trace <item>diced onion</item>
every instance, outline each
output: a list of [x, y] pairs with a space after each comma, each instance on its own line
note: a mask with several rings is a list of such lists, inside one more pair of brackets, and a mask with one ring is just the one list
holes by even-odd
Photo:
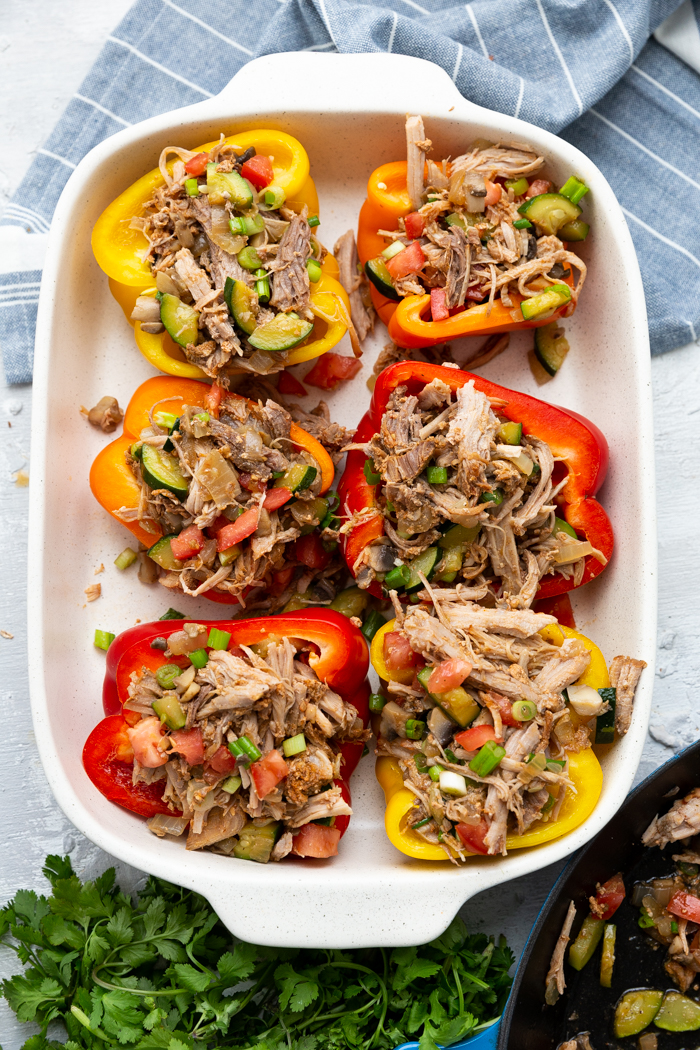
[[147, 825], [150, 831], [160, 837], [167, 835], [178, 837], [185, 831], [189, 823], [189, 818], [174, 816], [175, 815], [158, 814], [147, 821]]

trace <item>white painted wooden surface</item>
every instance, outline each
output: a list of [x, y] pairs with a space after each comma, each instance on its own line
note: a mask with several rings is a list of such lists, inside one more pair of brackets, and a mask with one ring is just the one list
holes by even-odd
[[[13, 483], [16, 470], [29, 469], [30, 387], [6, 388], [0, 376], [0, 548], [3, 552], [3, 572], [0, 590], [0, 628], [15, 635], [11, 640], [0, 638], [0, 704], [5, 728], [0, 741], [0, 767], [4, 772], [4, 788], [0, 798], [0, 903], [8, 899], [18, 887], [46, 888], [40, 869], [47, 852], [70, 852], [76, 870], [83, 876], [105, 869], [111, 860], [73, 829], [51, 798], [37, 755], [28, 708], [26, 653], [32, 638], [25, 621], [27, 490]], [[696, 696], [700, 657], [697, 639], [700, 629], [700, 570], [693, 558], [695, 523], [700, 516], [700, 472], [697, 451], [700, 447], [700, 353], [694, 344], [653, 361], [659, 540], [659, 653], [651, 729], [638, 780], [698, 735], [700, 724]], [[108, 6], [80, 0], [47, 5], [36, 0], [4, 0], [0, 36], [0, 210], [30, 164], [34, 150], [40, 146], [97, 55], [107, 35], [129, 7], [131, 0], [112, 0]], [[471, 900], [462, 913], [471, 928], [506, 933], [515, 951], [519, 952], [540, 906], [559, 871], [557, 866], [483, 894]], [[0, 1003], [0, 1036], [4, 1050], [17, 1050], [34, 1028], [17, 1025], [12, 1014]], [[125, 889], [139, 886], [140, 873], [123, 869], [118, 873]], [[0, 949], [0, 977], [15, 970], [10, 954]]]

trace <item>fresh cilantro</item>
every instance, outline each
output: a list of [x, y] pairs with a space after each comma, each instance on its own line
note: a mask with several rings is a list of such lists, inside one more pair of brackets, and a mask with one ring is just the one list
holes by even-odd
[[[16, 954], [25, 971], [2, 983], [2, 993], [20, 1021], [35, 1022], [42, 1031], [27, 1038], [22, 1050], [209, 1050], [225, 1046], [229, 1050], [388, 1050], [416, 1038], [421, 1050], [437, 1050], [468, 1037], [477, 1026], [500, 1015], [510, 988], [513, 957], [503, 938], [497, 943], [483, 935], [470, 935], [459, 918], [435, 941], [418, 947], [350, 950], [276, 949], [235, 942], [205, 900], [196, 894], [152, 877], [136, 901], [118, 889], [112, 868], [93, 882], [80, 882], [67, 858], [50, 856], [43, 870], [53, 890], [48, 898], [22, 889], [0, 913], [0, 941]], [[46, 1032], [62, 1022], [67, 1041], [51, 1041]]]

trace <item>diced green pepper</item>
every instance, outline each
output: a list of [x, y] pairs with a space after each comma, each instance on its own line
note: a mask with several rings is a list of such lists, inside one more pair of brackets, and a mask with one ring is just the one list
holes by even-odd
[[528, 180], [525, 177], [521, 177], [517, 179], [506, 180], [505, 183], [506, 188], [512, 189], [515, 196], [521, 196], [528, 192], [529, 186]]

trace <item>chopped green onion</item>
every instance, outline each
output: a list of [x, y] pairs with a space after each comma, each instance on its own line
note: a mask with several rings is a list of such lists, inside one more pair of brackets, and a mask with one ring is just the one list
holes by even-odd
[[260, 214], [255, 216], [234, 216], [229, 219], [229, 228], [234, 235], [252, 236], [264, 230], [264, 220]]
[[306, 750], [307, 746], [304, 734], [300, 733], [283, 741], [282, 747], [285, 757], [292, 757]]
[[525, 177], [521, 177], [517, 179], [506, 180], [505, 183], [506, 188], [513, 190], [515, 196], [521, 196], [527, 192], [529, 188], [529, 183]]
[[369, 699], [369, 710], [373, 713], [380, 713], [387, 702], [381, 694], [371, 693]]
[[539, 771], [545, 771], [547, 761], [543, 751], [538, 753], [529, 755], [527, 759], [527, 764], [529, 764]]
[[369, 748], [366, 743], [364, 744], [362, 753], [361, 757], [364, 757], [370, 753]]
[[375, 610], [371, 610], [365, 617], [361, 628], [361, 632], [367, 641], [371, 642], [377, 632], [386, 622], [385, 618], [381, 614]]
[[242, 779], [238, 776], [232, 775], [219, 785], [221, 789], [231, 794], [236, 794], [242, 783]]
[[310, 283], [316, 283], [321, 279], [322, 273], [321, 266], [317, 260], [313, 259], [308, 259], [306, 266], [309, 277]]
[[237, 742], [243, 753], [253, 761], [257, 761], [262, 757], [262, 753], [252, 742], [247, 736], [241, 736]]
[[640, 910], [640, 915], [638, 920], [638, 924], [640, 928], [645, 929], [653, 927], [655, 924], [652, 918], [648, 914], [645, 908], [643, 906]]
[[199, 649], [188, 654], [192, 665], [199, 669], [205, 667], [208, 662], [209, 657], [205, 649]]
[[140, 459], [142, 454], [142, 450], [143, 446], [142, 443], [137, 441], [132, 444], [130, 448], [130, 453], [132, 457], [136, 459]]
[[185, 181], [185, 188], [188, 195], [194, 197], [199, 195], [199, 191], [198, 182], [196, 177], [192, 177]]
[[532, 223], [528, 220], [523, 218], [517, 220], [513, 223], [513, 227], [518, 230], [528, 229], [532, 227]]
[[516, 720], [521, 722], [528, 721], [534, 718], [537, 713], [537, 709], [535, 703], [531, 701], [521, 701], [513, 702], [512, 709], [512, 715]]
[[482, 493], [479, 502], [486, 503], [492, 503], [495, 505], [500, 505], [503, 501], [503, 492], [499, 487], [489, 492]]
[[489, 775], [500, 763], [502, 759], [506, 754], [505, 749], [494, 741], [490, 740], [485, 743], [469, 764], [469, 768], [479, 776], [483, 777]]
[[381, 475], [375, 472], [372, 460], [366, 459], [363, 467], [363, 471], [365, 478], [370, 485], [377, 485], [381, 480]]
[[169, 729], [174, 730], [182, 729], [186, 723], [186, 715], [177, 697], [174, 693], [166, 693], [164, 696], [152, 702], [152, 707], [155, 713], [160, 719]]
[[231, 636], [229, 632], [222, 631], [216, 628], [211, 628], [208, 637], [207, 644], [210, 649], [223, 650], [227, 649]]
[[193, 418], [205, 423], [210, 421], [210, 415], [208, 412], [204, 411], [199, 413], [195, 414]]
[[447, 467], [429, 466], [427, 469], [426, 474], [428, 483], [433, 484], [446, 484], [448, 479]]
[[314, 215], [309, 217], [307, 221], [309, 226], [313, 228], [320, 225], [320, 220], [318, 216]]
[[165, 637], [156, 637], [150, 644], [150, 648], [156, 650], [165, 651], [167, 648], [167, 641]]
[[425, 723], [419, 720], [413, 719], [408, 719], [405, 725], [406, 738], [413, 740], [419, 740], [423, 738], [425, 730]]
[[100, 630], [95, 630], [94, 641], [95, 648], [96, 647], [106, 651], [110, 646], [116, 637], [114, 633]]
[[465, 777], [459, 773], [445, 770], [440, 775], [439, 781], [441, 793], [442, 792], [453, 797], [464, 797], [467, 793], [467, 786]]
[[575, 206], [585, 194], [589, 192], [589, 187], [577, 177], [572, 175], [560, 189], [560, 194], [568, 198]]
[[402, 241], [396, 240], [384, 249], [380, 254], [387, 260], [389, 260], [405, 250], [406, 246]]
[[287, 471], [274, 471], [272, 474], [272, 478], [276, 480], [277, 479], [281, 477], [283, 477], [286, 472]]
[[174, 680], [183, 673], [181, 668], [174, 664], [165, 664], [157, 669], [155, 675], [158, 684], [164, 689], [169, 690], [173, 688]]
[[557, 801], [556, 796], [549, 794], [548, 799], [545, 803], [540, 812], [541, 816], [545, 815], [551, 811]]
[[286, 199], [285, 191], [278, 185], [270, 184], [265, 190], [263, 196], [264, 201], [267, 206], [276, 209], [282, 206]]
[[575, 529], [565, 520], [555, 516], [554, 521], [554, 526], [552, 532], [553, 536], [562, 533], [570, 536], [574, 539], [578, 539]]
[[561, 773], [565, 765], [565, 761], [553, 759], [547, 760], [545, 768], [550, 772], [557, 773]]
[[444, 767], [440, 766], [438, 763], [429, 767], [428, 772], [430, 779], [434, 782], [439, 782], [440, 778], [440, 773], [444, 771]]
[[228, 743], [228, 748], [231, 754], [235, 757], [242, 757], [245, 753], [242, 747], [238, 741], [232, 741]]
[[397, 590], [406, 586], [411, 574], [407, 566], [404, 565], [400, 566], [396, 566], [387, 573], [384, 580], [384, 585], [387, 590]]
[[422, 752], [419, 751], [414, 754], [414, 760], [417, 770], [420, 774], [424, 774], [428, 772], [428, 768], [427, 763], [425, 757]]
[[675, 934], [677, 934], [679, 930], [678, 923], [672, 920], [671, 925], [671, 932]]
[[154, 419], [158, 425], [169, 430], [173, 427], [178, 420], [179, 417], [173, 413], [162, 411], [154, 414]]
[[177, 610], [176, 610], [171, 607], [158, 619], [161, 621], [168, 620], [185, 619], [185, 615]]
[[258, 270], [262, 265], [262, 260], [254, 247], [248, 245], [241, 250], [237, 256], [238, 261], [243, 268], [250, 270]]
[[445, 756], [451, 763], [458, 764], [460, 763], [463, 764], [463, 760], [458, 759], [452, 750], [446, 747], [445, 752]]
[[411, 825], [412, 829], [414, 830], [424, 826], [430, 823], [433, 817], [427, 817], [420, 821], [415, 824]]
[[266, 270], [262, 268], [255, 269], [254, 275], [257, 279], [255, 284], [255, 288], [259, 302], [262, 306], [268, 304], [270, 300], [270, 285]]
[[124, 570], [130, 566], [137, 558], [137, 553], [132, 548], [128, 547], [122, 551], [114, 561], [115, 566], [120, 570]]

